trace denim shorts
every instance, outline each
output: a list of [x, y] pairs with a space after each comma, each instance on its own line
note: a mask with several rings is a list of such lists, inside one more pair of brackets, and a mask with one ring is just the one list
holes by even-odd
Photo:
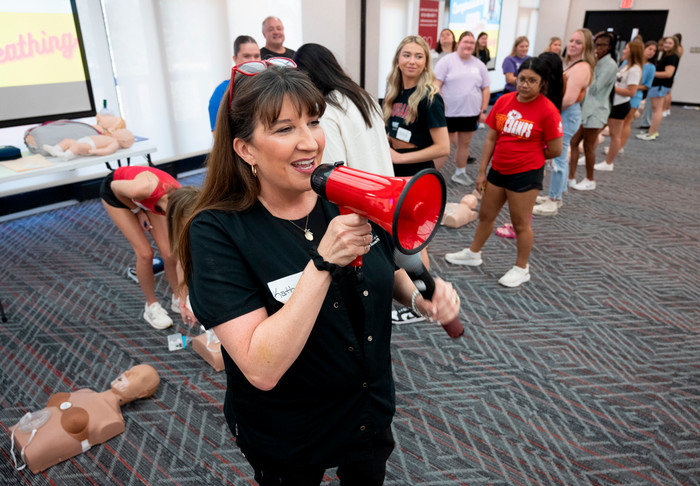
[[651, 98], [657, 98], [666, 96], [666, 94], [672, 89], [667, 87], [661, 86], [652, 86], [648, 91], [648, 97]]

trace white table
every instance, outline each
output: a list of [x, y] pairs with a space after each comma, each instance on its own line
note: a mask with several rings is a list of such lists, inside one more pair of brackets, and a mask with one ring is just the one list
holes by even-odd
[[149, 156], [157, 150], [153, 142], [148, 140], [144, 140], [135, 143], [129, 149], [121, 149], [112, 154], [105, 156], [79, 156], [69, 161], [63, 161], [54, 157], [45, 157], [51, 166], [18, 172], [0, 165], [0, 197], [8, 196], [31, 191], [103, 177], [111, 170], [119, 166], [133, 163], [131, 159], [135, 157], [144, 156], [144, 161], [134, 162], [134, 165], [153, 165]]

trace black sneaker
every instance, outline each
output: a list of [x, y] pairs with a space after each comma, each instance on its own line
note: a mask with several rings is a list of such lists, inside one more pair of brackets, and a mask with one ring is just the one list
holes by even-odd
[[414, 313], [413, 310], [407, 307], [403, 307], [397, 310], [392, 310], [392, 323], [395, 324], [410, 323], [421, 322], [425, 320], [424, 318]]
[[476, 158], [471, 156], [468, 156], [467, 160], [467, 164], [472, 164], [476, 163]]

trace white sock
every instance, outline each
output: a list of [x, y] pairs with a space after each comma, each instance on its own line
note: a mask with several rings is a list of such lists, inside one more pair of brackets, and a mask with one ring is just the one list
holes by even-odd
[[459, 168], [459, 167], [455, 169], [455, 175], [460, 175], [466, 173], [466, 168]]

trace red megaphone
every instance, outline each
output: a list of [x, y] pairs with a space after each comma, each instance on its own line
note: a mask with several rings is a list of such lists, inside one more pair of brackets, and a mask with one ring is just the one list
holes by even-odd
[[[442, 175], [434, 169], [424, 169], [411, 178], [405, 177], [388, 177], [346, 167], [340, 161], [332, 165], [328, 164], [319, 165], [311, 175], [311, 185], [314, 191], [327, 200], [340, 206], [342, 213], [354, 212], [363, 216], [374, 222], [391, 234], [395, 247], [404, 254], [416, 254], [427, 245], [438, 229], [446, 204], [446, 187]], [[361, 266], [361, 256], [352, 265]]]

